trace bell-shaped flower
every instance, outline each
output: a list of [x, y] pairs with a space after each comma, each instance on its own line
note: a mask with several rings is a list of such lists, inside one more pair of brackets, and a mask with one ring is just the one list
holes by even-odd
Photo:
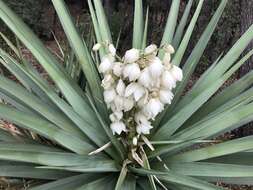
[[108, 47], [109, 51], [113, 57], [114, 56], [116, 55], [116, 50], [113, 44], [110, 44]]
[[120, 96], [124, 96], [125, 92], [125, 88], [126, 88], [125, 84], [120, 78], [116, 87], [116, 91]]
[[152, 59], [148, 68], [149, 68], [150, 73], [153, 78], [156, 79], [160, 77], [164, 69], [164, 67], [161, 61], [158, 57], [156, 57]]
[[117, 95], [114, 100], [114, 103], [116, 110], [123, 110], [124, 108], [124, 104], [125, 98], [121, 96]]
[[121, 120], [123, 117], [123, 112], [121, 111], [115, 111], [117, 112], [113, 112], [112, 115], [111, 113], [109, 117], [112, 122], [115, 122]]
[[143, 124], [144, 123], [137, 125], [136, 131], [138, 134], [142, 134], [146, 135], [150, 134], [150, 131], [153, 127], [151, 125]]
[[140, 69], [138, 64], [134, 63], [130, 63], [132, 64], [128, 64], [124, 67], [123, 72], [123, 74], [124, 78], [128, 78], [130, 82], [131, 81], [134, 81], [139, 78], [139, 77], [141, 73]]
[[113, 133], [113, 135], [117, 134], [120, 135], [123, 131], [126, 132], [127, 130], [125, 125], [122, 121], [119, 121], [111, 123], [110, 127]]
[[144, 68], [142, 71], [138, 80], [138, 82], [142, 85], [147, 88], [151, 87], [152, 81], [152, 79], [148, 68]]
[[137, 61], [139, 59], [140, 55], [140, 51], [138, 49], [132, 48], [134, 49], [127, 50], [124, 57], [124, 62], [127, 63], [133, 63]]
[[149, 122], [147, 117], [146, 116], [143, 112], [138, 112], [135, 114], [135, 118], [134, 118], [136, 123], [139, 124], [144, 123], [142, 124], [150, 125], [150, 122]]
[[170, 90], [166, 89], [167, 90], [163, 89], [159, 91], [159, 95], [160, 101], [164, 104], [171, 104], [171, 102], [174, 96], [172, 92]]
[[106, 57], [103, 57], [98, 69], [99, 69], [100, 72], [103, 73], [109, 72], [112, 68], [113, 67], [113, 63], [112, 59], [108, 56], [104, 56]]
[[143, 110], [145, 114], [149, 119], [153, 119], [153, 121], [158, 114], [159, 113], [164, 109], [164, 106], [158, 98], [151, 98], [147, 104], [145, 105], [144, 110]]
[[119, 62], [115, 62], [113, 66], [113, 74], [117, 76], [118, 77], [120, 77], [122, 75], [123, 67], [123, 63]]
[[116, 96], [116, 92], [115, 89], [111, 88], [112, 89], [105, 90], [103, 94], [104, 96], [104, 101], [108, 104], [112, 102]]
[[102, 80], [102, 87], [105, 89], [113, 88], [112, 87], [115, 81], [114, 80], [111, 74], [107, 74], [103, 77], [105, 78]]
[[124, 111], [126, 112], [131, 110], [134, 106], [134, 101], [132, 97], [127, 97], [129, 98], [124, 98]]
[[152, 54], [156, 55], [158, 50], [157, 46], [154, 44], [152, 44], [148, 46], [144, 49], [144, 54], [147, 55]]
[[176, 87], [176, 81], [172, 74], [167, 70], [165, 70], [162, 75], [161, 80], [161, 84], [164, 88], [168, 89], [172, 90], [171, 89]]
[[141, 97], [145, 95], [145, 91], [146, 92], [144, 87], [137, 83], [130, 83], [126, 88], [125, 93], [125, 97], [129, 97], [129, 96], [133, 95], [133, 96], [136, 102], [137, 101], [141, 98]]
[[176, 81], [182, 81], [183, 77], [183, 73], [181, 69], [178, 67], [174, 65], [173, 65], [170, 71], [173, 77], [174, 77]]

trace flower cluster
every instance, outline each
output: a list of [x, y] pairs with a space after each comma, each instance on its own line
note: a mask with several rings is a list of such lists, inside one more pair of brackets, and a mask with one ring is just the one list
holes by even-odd
[[[159, 50], [155, 44], [150, 45], [143, 50], [133, 49], [126, 51], [124, 56], [122, 59], [116, 55], [116, 50], [112, 44], [108, 44], [106, 47], [108, 54], [103, 57], [99, 66], [99, 70], [104, 76], [102, 82], [102, 86], [104, 89], [104, 99], [108, 107], [112, 112], [110, 116], [111, 124], [110, 126], [113, 133], [119, 135], [123, 132], [127, 133], [132, 130], [137, 135], [133, 139], [133, 144], [137, 145], [137, 137], [141, 135], [141, 134], [145, 135], [150, 134], [150, 130], [152, 129], [151, 120], [154, 120], [157, 115], [162, 112], [166, 104], [171, 104], [173, 97], [172, 89], [176, 87], [176, 82], [181, 81], [183, 76], [182, 71], [179, 67], [171, 64], [171, 56], [174, 52], [174, 48], [170, 45], [165, 45], [162, 48], [165, 53], [162, 60], [157, 55]], [[93, 48], [94, 51], [98, 50], [101, 46], [100, 44], [96, 44]]]

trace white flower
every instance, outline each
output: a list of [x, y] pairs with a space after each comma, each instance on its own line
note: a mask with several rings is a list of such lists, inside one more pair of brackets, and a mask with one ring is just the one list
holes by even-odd
[[169, 90], [160, 90], [159, 93], [159, 97], [161, 102], [165, 104], [171, 104], [171, 102], [174, 96], [172, 92]]
[[133, 140], [133, 145], [136, 146], [137, 146], [138, 142], [138, 141], [137, 137], [134, 137]]
[[171, 60], [171, 54], [167, 53], [165, 53], [163, 59], [163, 63], [166, 65], [170, 64]]
[[105, 78], [102, 80], [102, 86], [104, 89], [108, 89], [112, 87], [115, 81], [114, 80], [112, 76], [113, 75], [107, 74], [103, 77]]
[[158, 57], [156, 57], [152, 59], [150, 63], [149, 68], [148, 66], [151, 75], [154, 79], [158, 78], [162, 73], [163, 69], [164, 69], [163, 65], [161, 61]]
[[110, 117], [109, 115], [111, 121], [114, 122], [121, 120], [123, 117], [123, 112], [122, 111], [119, 111], [115, 112], [111, 114], [110, 113]]
[[145, 92], [145, 88], [139, 84], [137, 83], [130, 83], [126, 88], [125, 93], [125, 97], [128, 97], [132, 95], [134, 96], [135, 101], [138, 101], [143, 95], [144, 97]]
[[114, 100], [114, 103], [116, 110], [123, 110], [124, 108], [124, 104], [125, 98], [121, 96], [119, 96], [117, 95]]
[[100, 43], [97, 43], [93, 46], [92, 50], [94, 51], [98, 51], [100, 49], [101, 45]]
[[136, 123], [139, 124], [144, 123], [142, 124], [150, 125], [150, 123], [144, 113], [140, 112], [138, 112], [135, 114], [135, 118], [134, 118]]
[[109, 51], [112, 55], [113, 56], [117, 55], [116, 54], [116, 50], [113, 44], [110, 44], [108, 47]]
[[115, 134], [116, 132], [119, 136], [123, 131], [126, 132], [127, 131], [126, 128], [125, 124], [123, 122], [120, 121], [116, 122], [111, 123], [111, 125], [110, 126], [114, 136]]
[[162, 75], [161, 82], [163, 87], [172, 90], [170, 89], [175, 88], [176, 84], [176, 81], [170, 72], [166, 70], [167, 71], [164, 71]]
[[105, 90], [103, 94], [104, 95], [104, 99], [106, 103], [111, 103], [114, 99], [116, 97], [116, 93], [114, 89], [113, 88], [111, 89]]
[[126, 112], [131, 110], [134, 106], [134, 102], [133, 98], [129, 97], [130, 98], [125, 98], [124, 101], [124, 111]]
[[142, 71], [138, 80], [138, 82], [142, 85], [147, 88], [151, 87], [152, 81], [151, 75], [150, 74], [148, 68], [144, 68]]
[[175, 53], [175, 50], [172, 45], [168, 44], [169, 45], [165, 45], [163, 49], [164, 49], [166, 53], [172, 54]]
[[127, 64], [124, 68], [123, 72], [124, 78], [127, 78], [128, 76], [129, 80], [130, 81], [134, 81], [139, 78], [141, 72], [138, 64], [134, 63], [130, 63], [132, 64]]
[[148, 118], [153, 119], [164, 109], [164, 106], [158, 98], [151, 98], [147, 104], [145, 105], [144, 110], [145, 113]]
[[139, 124], [139, 126], [138, 124], [136, 130], [138, 134], [144, 134], [145, 135], [150, 134], [150, 131], [153, 127], [150, 125], [143, 124]]
[[135, 48], [131, 49], [127, 51], [126, 52], [124, 58], [124, 62], [127, 63], [133, 63], [139, 59], [140, 53], [138, 49], [133, 49]]
[[111, 70], [113, 66], [113, 62], [109, 56], [106, 56], [102, 58], [102, 62], [100, 63], [99, 68], [98, 68], [101, 73], [105, 73]]
[[120, 62], [115, 62], [113, 66], [113, 74], [114, 74], [119, 77], [121, 76], [123, 68], [123, 64]]
[[145, 56], [146, 55], [155, 53], [154, 54], [158, 53], [157, 52], [157, 46], [154, 44], [150, 44], [152, 45], [147, 46], [144, 51]]
[[116, 87], [116, 91], [120, 96], [124, 96], [126, 86], [125, 85], [124, 83], [120, 78]]
[[172, 75], [176, 80], [177, 81], [182, 81], [183, 75], [183, 74], [182, 70], [178, 67], [174, 65], [173, 65], [170, 71]]

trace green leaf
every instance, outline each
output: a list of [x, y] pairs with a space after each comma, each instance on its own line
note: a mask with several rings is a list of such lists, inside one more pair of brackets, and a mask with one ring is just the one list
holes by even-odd
[[[161, 43], [161, 46], [165, 44], [171, 44], [174, 34], [177, 22], [178, 14], [179, 13], [180, 1], [172, 1], [172, 3], [167, 20], [167, 22], [165, 28], [165, 29]], [[161, 54], [160, 54], [158, 55], [163, 55]]]
[[174, 172], [182, 175], [204, 177], [221, 177], [228, 178], [235, 177], [233, 178], [248, 177], [253, 177], [253, 166], [238, 165], [226, 164], [213, 163], [203, 162], [197, 162], [183, 163], [179, 162], [181, 163], [168, 163], [168, 167]]
[[[253, 24], [242, 36], [229, 51], [219, 62], [209, 75], [204, 78], [205, 79], [199, 78], [200, 82], [197, 87], [193, 87], [191, 91], [185, 95], [181, 101], [180, 101], [175, 110], [175, 112], [177, 111], [186, 105], [193, 100], [194, 96], [195, 97], [202, 92], [215, 81], [223, 75], [234, 63], [239, 57], [240, 55], [247, 46], [249, 43], [253, 38]], [[245, 56], [243, 57], [245, 58], [251, 54], [252, 52]]]
[[146, 49], [144, 48], [148, 45], [147, 44], [148, 39], [147, 41], [148, 31], [148, 27], [149, 13], [149, 6], [146, 11], [146, 15], [145, 20], [144, 30], [142, 44], [142, 49]]
[[126, 160], [123, 164], [123, 166], [122, 166], [120, 174], [116, 184], [115, 190], [122, 190], [123, 182], [124, 184], [127, 174], [128, 170], [127, 169], [127, 164], [128, 164]]
[[166, 172], [161, 172], [152, 170], [140, 169], [135, 168], [131, 167], [131, 170], [136, 173], [142, 175], [156, 175], [160, 180], [165, 182], [170, 183], [187, 186], [188, 187], [195, 188], [199, 190], [204, 190], [202, 189], [209, 190], [221, 190], [223, 189], [212, 184], [205, 182], [205, 181], [190, 177], [178, 174], [175, 173], [170, 171]]
[[187, 4], [182, 17], [180, 21], [176, 30], [175, 36], [174, 36], [172, 44], [173, 44], [174, 49], [177, 49], [180, 43], [181, 42], [185, 27], [187, 23], [187, 22], [190, 12], [192, 6], [193, 0], [189, 0]]
[[168, 119], [171, 115], [171, 113], [175, 111], [174, 108], [178, 108], [176, 106], [178, 101], [181, 100], [181, 96], [185, 88], [201, 57], [213, 33], [220, 18], [227, 3], [227, 0], [222, 0], [218, 8], [209, 23], [205, 30], [201, 36], [184, 65], [183, 70], [183, 76], [184, 74], [183, 80], [178, 84], [176, 88], [175, 97], [173, 100], [172, 104], [166, 108], [161, 117], [163, 116], [163, 120], [162, 120], [161, 124], [164, 124]]
[[88, 82], [95, 100], [96, 104], [101, 111], [102, 115], [107, 116], [108, 116], [107, 112], [107, 108], [103, 102], [103, 96], [101, 86], [101, 80], [100, 80], [98, 72], [94, 63], [93, 62], [89, 52], [85, 43], [82, 39], [76, 28], [74, 24], [63, 0], [52, 0], [52, 2], [61, 22], [62, 25], [69, 42], [74, 51], [77, 58], [82, 67], [82, 69]]
[[136, 188], [136, 177], [130, 174], [128, 175], [127, 175], [126, 179], [125, 179], [123, 184], [122, 185], [121, 190], [135, 190]]
[[19, 125], [20, 126], [27, 129], [31, 130], [48, 138], [57, 142], [63, 146], [77, 153], [82, 154], [86, 154], [95, 149], [94, 146], [93, 146], [82, 140], [64, 131], [46, 120], [42, 119], [39, 117], [32, 116], [25, 113], [21, 111], [19, 111], [9, 106], [2, 104], [0, 104], [0, 117], [7, 120]]
[[18, 101], [29, 108], [31, 110], [35, 111], [44, 116], [44, 118], [50, 121], [66, 131], [70, 132], [69, 133], [81, 138], [84, 138], [84, 136], [80, 130], [74, 126], [72, 122], [65, 116], [64, 117], [63, 113], [58, 111], [58, 110], [51, 106], [46, 104], [34, 95], [28, 91], [23, 88], [23, 87], [8, 79], [2, 76], [0, 76], [0, 90], [3, 90], [9, 94], [6, 95], [11, 94]]
[[143, 28], [143, 9], [142, 0], [135, 0], [134, 18], [133, 33], [133, 42], [132, 44], [133, 48], [140, 49], [142, 48], [143, 34], [144, 29]]
[[177, 162], [188, 162], [204, 160], [208, 159], [225, 155], [231, 154], [248, 150], [253, 149], [253, 136], [247, 136], [249, 137], [245, 137], [234, 140], [231, 140], [227, 142], [221, 143], [207, 147], [185, 152], [174, 156], [172, 156], [166, 161]]
[[93, 189], [105, 190], [114, 189], [116, 181], [114, 176], [110, 175], [106, 177], [104, 177], [95, 181], [89, 183], [77, 189], [78, 190], [95, 190]]
[[47, 50], [39, 39], [35, 35], [23, 22], [19, 17], [8, 8], [2, 0], [0, 0], [0, 17], [17, 36], [32, 53], [53, 80], [57, 86], [61, 89], [61, 91], [68, 101], [79, 114], [86, 120], [91, 122], [96, 122], [96, 118], [94, 116], [93, 112], [90, 108], [88, 104], [86, 103], [85, 99], [81, 90], [78, 86], [66, 73], [62, 66], [57, 61], [55, 57]]
[[34, 190], [66, 190], [75, 189], [81, 186], [82, 185], [89, 183], [92, 181], [96, 180], [97, 178], [101, 177], [101, 175], [95, 174], [82, 174], [80, 175], [72, 176], [70, 177], [61, 179], [53, 182], [47, 183], [46, 184], [31, 188], [29, 189]]
[[4, 177], [26, 178], [37, 179], [51, 180], [55, 180], [63, 178], [68, 177], [75, 174], [76, 173], [69, 172], [63, 171], [65, 172], [60, 172], [57, 170], [41, 169], [34, 167], [36, 166], [17, 165], [14, 164], [10, 165], [1, 165], [0, 168], [0, 175]]
[[[187, 120], [212, 96], [222, 85], [249, 57], [253, 54], [253, 50], [252, 50], [241, 59], [231, 68], [222, 76], [216, 79], [216, 80], [206, 87], [200, 92], [191, 97], [191, 101], [189, 103], [187, 99], [188, 104], [184, 106], [182, 104], [180, 110], [180, 105], [178, 105], [179, 109], [179, 111], [174, 114], [157, 132], [153, 138], [154, 139], [159, 137], [161, 141], [161, 139], [165, 139], [172, 135], [176, 130], [180, 128], [185, 121]], [[218, 65], [214, 68], [218, 67]]]
[[177, 50], [175, 55], [172, 60], [172, 64], [178, 66], [179, 66], [182, 60], [184, 54], [188, 45], [190, 38], [192, 34], [193, 30], [195, 26], [200, 13], [204, 0], [199, 0], [199, 2], [194, 14], [188, 27], [181, 43], [178, 49]]
[[98, 22], [101, 36], [102, 36], [102, 41], [104, 42], [109, 41], [107, 42], [112, 43], [112, 39], [111, 34], [108, 23], [106, 17], [105, 12], [102, 5], [101, 0], [93, 0], [95, 9]]

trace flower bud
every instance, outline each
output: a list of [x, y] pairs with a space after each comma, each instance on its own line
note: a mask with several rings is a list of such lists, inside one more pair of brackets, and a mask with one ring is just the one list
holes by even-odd
[[93, 47], [92, 49], [93, 51], [97, 51], [101, 48], [101, 44], [100, 43], [96, 43]]
[[156, 56], [157, 52], [157, 46], [154, 44], [152, 44], [148, 46], [144, 49], [144, 54], [146, 55], [151, 54], [155, 54]]
[[125, 133], [127, 131], [126, 128], [125, 124], [123, 122], [119, 121], [117, 122], [115, 122], [111, 123], [110, 127], [113, 133], [114, 136], [115, 134], [115, 133], [119, 135], [124, 131]]
[[108, 47], [109, 51], [112, 55], [113, 56], [117, 55], [116, 54], [116, 50], [113, 44], [110, 44]]
[[165, 45], [163, 49], [164, 49], [166, 53], [173, 54], [175, 53], [175, 50], [172, 45], [168, 44], [169, 45]]
[[136, 146], [137, 146], [138, 142], [138, 141], [137, 137], [134, 137], [133, 140], [133, 145]]
[[127, 63], [133, 63], [137, 61], [139, 59], [140, 53], [138, 49], [133, 49], [135, 48], [131, 49], [127, 51], [126, 52], [124, 58], [124, 62]]
[[129, 64], [125, 66], [123, 72], [124, 78], [129, 78], [129, 81], [134, 81], [139, 78], [141, 72], [138, 64], [134, 63], [130, 64]]
[[163, 59], [163, 63], [166, 65], [170, 64], [171, 60], [171, 54], [167, 53], [165, 53]]

